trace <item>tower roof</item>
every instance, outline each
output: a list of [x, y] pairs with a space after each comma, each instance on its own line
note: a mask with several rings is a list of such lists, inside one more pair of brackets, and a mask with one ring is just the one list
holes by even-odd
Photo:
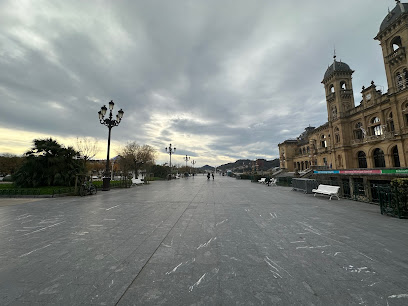
[[349, 65], [343, 62], [336, 61], [336, 56], [334, 56], [334, 59], [333, 64], [328, 67], [324, 75], [323, 81], [330, 77], [330, 76], [336, 72], [347, 72], [351, 73], [355, 72], [349, 67]]
[[396, 21], [401, 16], [408, 13], [408, 3], [402, 3], [398, 0], [396, 4], [395, 8], [390, 11], [381, 23], [379, 32], [383, 31]]

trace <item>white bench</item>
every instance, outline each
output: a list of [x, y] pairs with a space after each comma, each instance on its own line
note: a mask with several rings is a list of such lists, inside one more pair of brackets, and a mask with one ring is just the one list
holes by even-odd
[[329, 201], [334, 196], [338, 198], [339, 201], [339, 197], [338, 195], [340, 188], [339, 186], [335, 186], [327, 185], [320, 184], [317, 189], [313, 189], [312, 192], [314, 192], [314, 196], [316, 196], [316, 194], [321, 194], [328, 195], [330, 196]]
[[268, 184], [268, 186], [277, 186], [277, 185], [276, 182], [277, 184], [277, 179], [273, 178], [271, 178]]
[[266, 178], [261, 178], [261, 179], [257, 181], [260, 183], [265, 183], [266, 182]]

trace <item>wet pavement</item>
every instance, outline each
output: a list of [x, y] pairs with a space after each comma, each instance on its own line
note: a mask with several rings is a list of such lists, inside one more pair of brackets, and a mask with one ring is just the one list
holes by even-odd
[[343, 199], [330, 201], [324, 196], [315, 197], [294, 191], [287, 187], [270, 187], [260, 184], [218, 176], [209, 181], [203, 176], [178, 180], [154, 182], [148, 185], [99, 193], [95, 196], [46, 199], [24, 199], [27, 203], [0, 198], [0, 305], [343, 305], [408, 305], [408, 221], [380, 215], [378, 206]]

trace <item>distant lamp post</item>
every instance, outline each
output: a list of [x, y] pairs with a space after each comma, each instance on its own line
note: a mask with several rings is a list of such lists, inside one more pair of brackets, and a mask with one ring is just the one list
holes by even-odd
[[165, 148], [166, 152], [170, 155], [170, 164], [169, 162], [170, 168], [170, 177], [169, 179], [173, 178], [172, 177], [172, 171], [171, 160], [171, 156], [176, 150], [175, 146], [173, 149], [171, 143], [167, 149], [167, 147]]
[[190, 162], [193, 164], [193, 176], [195, 171], [194, 170], [195, 170], [194, 165], [197, 163], [195, 162], [197, 161], [193, 160]]
[[125, 112], [121, 109], [119, 110], [117, 116], [116, 114], [116, 119], [113, 119], [112, 111], [114, 107], [114, 102], [111, 100], [109, 103], [109, 116], [108, 118], [104, 118], [106, 114], [107, 110], [106, 106], [104, 105], [98, 113], [99, 117], [100, 123], [108, 127], [109, 132], [108, 133], [108, 138], [107, 155], [106, 166], [104, 175], [103, 180], [103, 186], [102, 190], [106, 191], [111, 189], [110, 188], [110, 182], [111, 176], [110, 178], [109, 159], [110, 147], [111, 131], [112, 127], [120, 125], [119, 124]]
[[186, 165], [186, 173], [188, 169], [187, 167], [188, 167], [187, 164], [187, 163], [190, 159], [191, 158], [186, 155], [183, 159], [184, 161], [185, 159]]

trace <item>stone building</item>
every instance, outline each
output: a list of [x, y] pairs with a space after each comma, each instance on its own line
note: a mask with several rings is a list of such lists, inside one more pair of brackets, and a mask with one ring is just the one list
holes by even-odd
[[406, 55], [408, 48], [408, 3], [397, 2], [394, 9], [390, 11], [381, 24], [379, 32], [374, 39], [379, 41], [382, 49], [388, 86], [388, 92], [384, 93], [378, 89], [372, 80], [370, 86], [361, 88], [362, 99], [359, 105], [355, 106], [352, 78], [353, 71], [348, 64], [337, 60], [335, 55], [333, 62], [325, 72], [322, 82], [325, 91], [328, 117], [328, 122], [316, 128], [310, 126], [296, 139], [286, 140], [279, 144], [280, 166], [288, 171], [305, 170], [314, 166], [336, 169], [373, 168], [391, 168], [408, 167], [408, 59]]

